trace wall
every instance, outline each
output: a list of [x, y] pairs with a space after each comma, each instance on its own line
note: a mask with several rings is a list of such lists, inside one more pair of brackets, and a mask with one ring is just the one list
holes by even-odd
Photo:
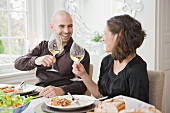
[[[141, 55], [147, 63], [148, 65], [148, 69], [155, 69], [155, 3], [154, 1], [142, 0], [144, 7], [142, 11], [136, 13], [136, 17], [135, 18], [140, 21], [142, 25], [144, 30], [145, 30], [147, 35], [142, 46], [141, 47], [137, 52], [137, 53]], [[87, 24], [92, 31], [94, 31], [96, 30], [102, 33], [104, 29], [106, 20], [111, 17], [113, 16], [114, 12], [113, 6], [113, 2], [111, 0], [107, 0], [105, 3], [106, 0], [102, 0], [99, 2], [96, 0], [88, 0], [86, 4], [84, 5], [87, 5], [86, 11], [84, 11], [85, 14], [83, 15], [85, 19], [84, 19]], [[97, 10], [94, 10], [94, 3], [96, 7], [97, 6], [98, 6]], [[108, 7], [105, 7], [106, 6]], [[98, 13], [99, 12], [101, 13]]]

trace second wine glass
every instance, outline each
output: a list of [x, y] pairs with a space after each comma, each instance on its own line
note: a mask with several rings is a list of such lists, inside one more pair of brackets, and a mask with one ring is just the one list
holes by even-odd
[[[85, 51], [82, 47], [77, 44], [78, 43], [73, 42], [73, 43], [70, 50], [70, 56], [72, 60], [76, 63], [81, 61], [84, 57], [85, 55]], [[69, 80], [74, 81], [82, 81], [82, 79], [81, 79], [76, 76], [75, 78]]]
[[[55, 55], [59, 53], [59, 52], [62, 48], [62, 40], [59, 35], [56, 34], [52, 34], [48, 42], [48, 48], [49, 50], [53, 55], [55, 58]], [[59, 72], [57, 71], [59, 70], [54, 69], [54, 64], [53, 64], [51, 69], [47, 69], [47, 71]]]

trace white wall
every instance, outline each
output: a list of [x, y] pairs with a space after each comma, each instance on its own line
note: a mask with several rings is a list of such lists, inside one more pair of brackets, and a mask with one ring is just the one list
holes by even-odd
[[[142, 11], [136, 13], [136, 17], [135, 18], [140, 21], [142, 25], [144, 30], [145, 30], [147, 35], [141, 48], [137, 51], [139, 55], [141, 55], [147, 63], [148, 65], [148, 69], [155, 69], [155, 1], [142, 0], [144, 7]], [[93, 31], [99, 31], [100, 33], [104, 33], [103, 32], [105, 25], [107, 19], [113, 16], [114, 11], [113, 7], [113, 3], [112, 0], [100, 0], [100, 2], [97, 0], [91, 0], [86, 2], [87, 7], [85, 11], [83, 12], [87, 13], [83, 15], [85, 19], [84, 19], [87, 24], [88, 27]], [[94, 8], [94, 4], [98, 7], [96, 11]], [[98, 13], [99, 12], [101, 13]]]
[[155, 20], [156, 22], [155, 7], [156, 7], [155, 0], [142, 0], [143, 5], [144, 3], [144, 7], [143, 11], [142, 11], [138, 13], [137, 14], [135, 18], [140, 21], [142, 25], [144, 30], [145, 30], [147, 35], [145, 40], [144, 41], [143, 45], [141, 47], [138, 52], [146, 61], [148, 65], [148, 69], [152, 69], [152, 70], [156, 69], [156, 65], [155, 61], [156, 63], [155, 56], [156, 52], [155, 47], [155, 41], [156, 43], [155, 34], [156, 34], [155, 31]]

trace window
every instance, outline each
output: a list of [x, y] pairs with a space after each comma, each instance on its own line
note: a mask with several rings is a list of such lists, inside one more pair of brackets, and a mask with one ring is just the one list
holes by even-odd
[[[16, 58], [17, 58], [22, 55], [23, 55], [33, 48], [41, 41], [48, 37], [48, 33], [49, 25], [48, 21], [51, 20], [47, 18], [49, 13], [49, 12], [46, 7], [51, 7], [52, 1], [52, 0], [49, 1], [45, 0], [0, 0], [0, 78], [2, 77], [6, 77], [8, 74], [8, 77], [16, 75], [22, 75], [23, 72], [16, 70], [13, 65]], [[34, 69], [33, 71], [25, 72], [24, 73], [34, 73]], [[51, 4], [47, 3], [50, 2]], [[50, 16], [51, 18], [51, 13]]]
[[2, 73], [2, 69], [7, 66], [8, 69], [9, 67], [9, 65], [11, 65], [17, 57], [26, 53], [27, 51], [28, 53], [28, 48], [27, 25], [27, 19], [26, 4], [26, 0], [0, 0], [0, 64], [1, 70], [0, 68], [0, 73]]

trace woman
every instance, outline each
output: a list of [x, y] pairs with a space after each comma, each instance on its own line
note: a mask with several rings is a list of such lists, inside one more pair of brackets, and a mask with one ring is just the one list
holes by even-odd
[[94, 82], [90, 78], [86, 72], [82, 64], [78, 63], [79, 64], [73, 64], [73, 73], [82, 78], [84, 83], [88, 89], [94, 97], [99, 98], [104, 96], [108, 96], [110, 98], [118, 95], [122, 95], [131, 97], [136, 98], [143, 101], [148, 103], [149, 101], [149, 82], [148, 78], [147, 69], [146, 70], [147, 65], [145, 61], [137, 54], [136, 53], [136, 49], [140, 47], [143, 42], [145, 35], [146, 35], [144, 31], [142, 30], [141, 25], [138, 21], [128, 15], [120, 15], [122, 16], [117, 16], [109, 19], [105, 28], [104, 35], [103, 39], [106, 45], [106, 51], [109, 52], [113, 52], [105, 57], [104, 57], [101, 64], [100, 73], [98, 84], [98, 85]]

